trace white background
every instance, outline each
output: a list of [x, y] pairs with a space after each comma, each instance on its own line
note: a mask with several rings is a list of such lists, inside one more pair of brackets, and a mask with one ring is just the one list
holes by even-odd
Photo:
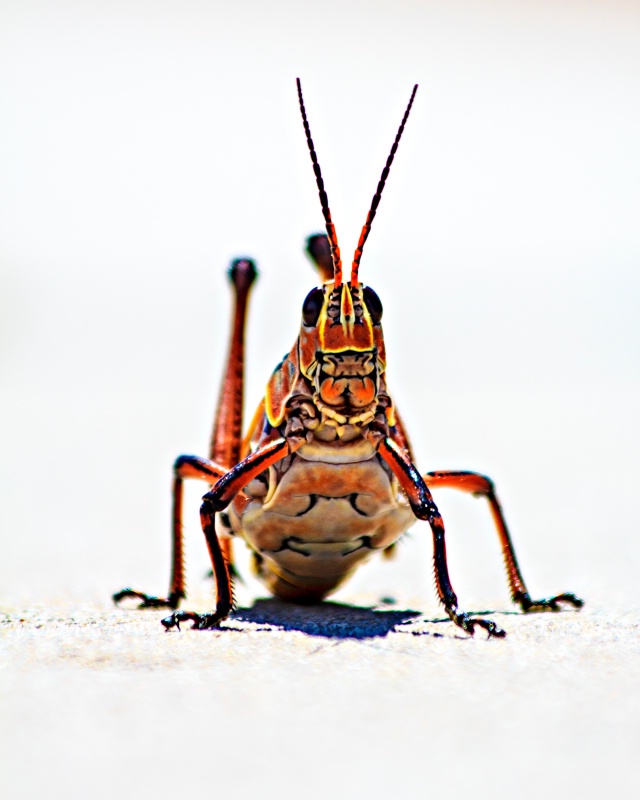
[[[376, 289], [384, 302], [389, 384], [411, 434], [421, 469], [479, 469], [495, 478], [533, 593], [572, 589], [596, 604], [623, 603], [635, 589], [640, 561], [638, 478], [638, 293], [640, 258], [640, 5], [635, 2], [218, 2], [0, 2], [0, 444], [1, 449], [0, 590], [5, 597], [39, 600], [70, 594], [106, 602], [125, 583], [164, 592], [169, 570], [170, 466], [178, 453], [206, 453], [229, 323], [228, 261], [239, 254], [256, 257], [261, 271], [248, 328], [247, 405], [255, 406], [268, 376], [296, 336], [302, 299], [316, 280], [301, 250], [306, 235], [322, 228], [322, 217], [298, 110], [294, 79], [301, 76], [310, 122], [343, 252], [348, 261], [414, 82], [421, 85], [362, 260], [361, 277]], [[483, 503], [442, 493], [438, 498], [446, 518], [453, 583], [466, 605], [507, 600], [497, 545]], [[398, 565], [373, 568], [355, 578], [354, 588], [433, 598], [427, 528], [417, 525]], [[189, 493], [191, 580], [197, 583], [206, 563], [197, 523], [199, 484]]]

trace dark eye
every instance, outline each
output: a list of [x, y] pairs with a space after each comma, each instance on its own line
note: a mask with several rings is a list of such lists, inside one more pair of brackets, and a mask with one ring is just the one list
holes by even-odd
[[380, 325], [383, 311], [382, 304], [377, 294], [369, 287], [365, 286], [363, 289], [363, 298], [374, 325]]
[[314, 288], [307, 296], [304, 301], [302, 309], [302, 316], [303, 324], [307, 327], [314, 327], [317, 323], [321, 311], [324, 303], [324, 294], [323, 290], [319, 288]]

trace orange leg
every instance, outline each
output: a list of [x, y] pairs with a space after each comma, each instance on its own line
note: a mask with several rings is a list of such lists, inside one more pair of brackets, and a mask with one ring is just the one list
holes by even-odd
[[[128, 588], [121, 590], [112, 597], [116, 603], [131, 596], [140, 600], [140, 608], [153, 607], [177, 608], [181, 599], [185, 597], [184, 552], [182, 524], [183, 479], [194, 478], [213, 484], [240, 461], [243, 401], [244, 339], [248, 300], [251, 286], [256, 279], [257, 273], [254, 263], [246, 258], [233, 261], [229, 271], [234, 293], [234, 305], [230, 344], [227, 357], [222, 387], [215, 416], [208, 460], [192, 456], [180, 456], [174, 464], [172, 529], [173, 555], [169, 594], [165, 599]], [[226, 565], [232, 565], [231, 539], [222, 539], [217, 546]], [[216, 571], [214, 563], [214, 575], [221, 574], [220, 570]], [[209, 546], [213, 564], [214, 557]]]
[[424, 480], [429, 488], [454, 488], [478, 496], [483, 496], [487, 499], [498, 534], [505, 564], [512, 600], [519, 605], [524, 612], [532, 612], [548, 610], [559, 611], [562, 604], [570, 604], [579, 609], [584, 602], [571, 593], [563, 593], [546, 599], [532, 600], [524, 581], [516, 556], [514, 548], [493, 483], [488, 477], [473, 472], [459, 471], [439, 471], [426, 474]]
[[185, 597], [184, 550], [182, 523], [182, 510], [183, 482], [185, 478], [202, 480], [210, 484], [217, 482], [227, 472], [224, 468], [214, 463], [196, 456], [183, 455], [179, 457], [174, 464], [173, 499], [173, 542], [172, 569], [169, 592], [166, 598], [154, 596], [131, 588], [126, 588], [113, 595], [113, 599], [116, 604], [126, 598], [136, 598], [141, 601], [138, 608], [155, 608], [160, 607], [177, 608], [181, 599]]
[[240, 461], [240, 451], [242, 439], [244, 383], [244, 344], [247, 306], [251, 287], [257, 276], [257, 272], [254, 263], [247, 259], [238, 259], [232, 263], [229, 274], [234, 290], [234, 309], [230, 341], [223, 380], [218, 402], [210, 444], [209, 459], [229, 470]]
[[[234, 294], [234, 307], [230, 339], [224, 375], [214, 420], [209, 452], [209, 459], [229, 470], [240, 461], [243, 423], [244, 382], [244, 348], [247, 308], [251, 287], [257, 277], [257, 272], [254, 262], [248, 259], [238, 259], [232, 262], [229, 272]], [[224, 557], [233, 570], [232, 539], [226, 538], [220, 542]]]

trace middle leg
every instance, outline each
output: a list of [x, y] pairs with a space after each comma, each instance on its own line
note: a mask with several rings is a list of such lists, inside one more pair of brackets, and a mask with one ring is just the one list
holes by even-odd
[[182, 525], [182, 511], [183, 483], [185, 479], [198, 479], [213, 485], [228, 471], [211, 461], [193, 455], [182, 455], [174, 462], [172, 529], [172, 567], [169, 591], [167, 597], [160, 597], [129, 588], [123, 589], [113, 595], [113, 600], [117, 605], [122, 599], [133, 598], [140, 600], [139, 609], [148, 608], [177, 608], [180, 602], [185, 596], [184, 541]]
[[438, 471], [428, 473], [422, 477], [429, 488], [453, 488], [473, 495], [486, 497], [497, 530], [507, 574], [511, 597], [514, 603], [518, 604], [524, 612], [551, 611], [559, 611], [562, 604], [568, 604], [578, 608], [582, 607], [583, 601], [572, 593], [566, 592], [548, 598], [533, 600], [528, 591], [516, 557], [514, 546], [492, 480], [478, 473], [465, 471]]

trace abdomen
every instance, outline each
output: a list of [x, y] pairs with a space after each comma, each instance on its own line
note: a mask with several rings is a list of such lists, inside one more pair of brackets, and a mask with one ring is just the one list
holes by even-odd
[[232, 505], [230, 517], [234, 531], [245, 539], [255, 554], [258, 574], [272, 593], [284, 599], [319, 600], [333, 590], [349, 576], [358, 565], [395, 542], [411, 526], [415, 518], [395, 479], [382, 466], [372, 447], [361, 441], [352, 445], [330, 445], [316, 442], [270, 468], [268, 476], [253, 482], [245, 489], [245, 499]]

